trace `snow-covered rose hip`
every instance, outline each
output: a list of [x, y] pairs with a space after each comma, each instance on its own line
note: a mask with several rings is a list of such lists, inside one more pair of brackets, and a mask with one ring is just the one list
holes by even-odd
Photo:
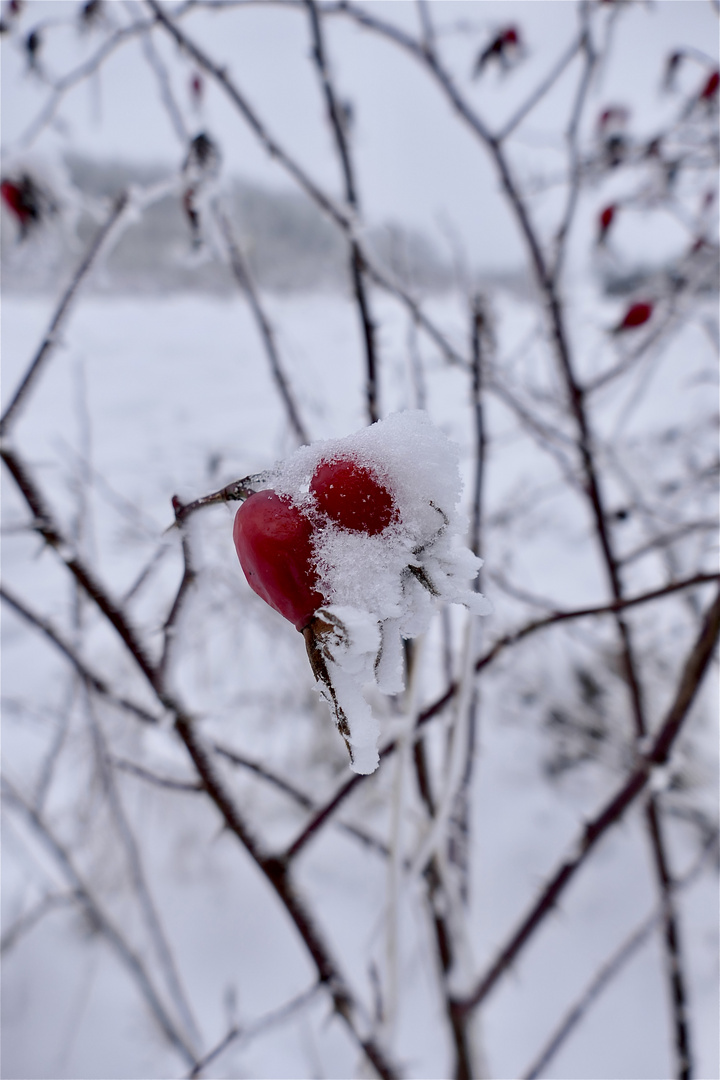
[[380, 480], [373, 469], [350, 458], [340, 458], [321, 461], [314, 471], [309, 490], [315, 498], [318, 508], [333, 522], [343, 528], [375, 536], [384, 531], [398, 514], [392, 494]]
[[240, 507], [234, 521], [233, 538], [242, 569], [251, 588], [272, 607], [302, 631], [325, 600], [317, 588], [317, 573], [314, 565], [312, 544], [313, 526], [309, 519], [288, 499], [269, 489], [251, 495]]
[[[399, 694], [404, 686], [403, 641], [427, 632], [438, 601], [463, 604], [475, 615], [487, 615], [492, 607], [471, 585], [481, 563], [463, 543], [464, 522], [457, 509], [461, 491], [458, 451], [421, 410], [392, 415], [348, 437], [302, 447], [267, 475], [273, 489], [251, 494], [235, 516], [234, 539], [242, 568], [252, 589], [302, 632], [313, 673], [349, 751], [351, 768], [359, 774], [372, 773], [379, 764], [380, 723], [365, 695], [372, 687], [384, 694]], [[249, 488], [241, 481], [220, 492], [224, 499], [243, 497]]]

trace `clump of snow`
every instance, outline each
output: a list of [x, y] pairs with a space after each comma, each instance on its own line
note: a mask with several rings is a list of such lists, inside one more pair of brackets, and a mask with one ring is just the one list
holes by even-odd
[[[364, 773], [376, 769], [379, 728], [361, 691], [374, 684], [385, 694], [399, 693], [404, 687], [402, 640], [424, 633], [439, 602], [460, 603], [477, 615], [489, 615], [492, 605], [471, 585], [483, 563], [464, 544], [465, 523], [457, 509], [461, 493], [458, 450], [423, 411], [396, 413], [346, 438], [320, 442], [302, 448], [275, 468], [271, 484], [277, 493], [290, 498], [314, 523], [314, 554], [319, 580], [318, 588], [328, 603], [318, 615], [334, 627], [321, 642], [330, 685], [322, 689], [338, 716], [338, 706], [347, 721], [353, 770]], [[390, 524], [377, 535], [342, 527], [320, 512], [309, 485], [319, 463], [348, 459], [371, 470], [392, 495], [397, 512]]]

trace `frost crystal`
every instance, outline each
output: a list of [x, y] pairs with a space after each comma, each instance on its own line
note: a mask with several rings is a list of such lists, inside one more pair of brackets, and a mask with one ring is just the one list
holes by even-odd
[[[377, 745], [380, 729], [361, 691], [374, 684], [387, 695], [403, 690], [402, 640], [425, 632], [438, 602], [463, 603], [474, 615], [489, 615], [492, 605], [471, 586], [482, 563], [463, 543], [464, 523], [457, 510], [461, 492], [458, 450], [422, 411], [398, 413], [346, 438], [326, 441], [302, 448], [275, 469], [272, 484], [278, 494], [288, 496], [314, 523], [314, 553], [320, 591], [327, 601], [309, 629], [312, 645], [305, 630], [311, 663], [350, 751], [353, 770], [363, 773], [374, 771], [378, 764]], [[358, 529], [344, 528], [320, 512], [309, 486], [318, 464], [348, 460], [370, 470], [391, 494], [398, 513], [382, 531], [372, 535]]]

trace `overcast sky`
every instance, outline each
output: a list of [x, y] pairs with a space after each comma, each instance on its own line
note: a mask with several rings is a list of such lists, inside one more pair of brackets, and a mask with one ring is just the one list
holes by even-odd
[[[497, 182], [487, 158], [416, 62], [344, 19], [332, 19], [328, 28], [328, 44], [340, 92], [354, 105], [353, 139], [365, 216], [371, 221], [402, 220], [440, 238], [454, 231], [477, 265], [515, 266], [521, 258], [521, 243], [497, 192]], [[304, 13], [267, 3], [231, 11], [197, 11], [183, 18], [183, 27], [226, 67], [271, 130], [322, 186], [339, 193], [339, 178], [310, 54], [307, 18]], [[430, 6], [442, 35], [441, 48], [459, 83], [492, 126], [498, 125], [565, 50], [577, 30], [577, 6], [567, 0], [444, 1]], [[160, 102], [155, 82], [137, 41], [131, 41], [110, 57], [101, 74], [79, 84], [62, 102], [55, 131], [45, 130], [30, 148], [37, 158], [68, 146], [99, 157], [178, 165], [184, 153]], [[718, 19], [711, 0], [638, 1], [627, 5], [617, 21], [612, 61], [600, 71], [591, 92], [590, 118], [607, 104], [633, 99], [633, 130], [649, 134], [678, 102], [658, 94], [664, 59], [678, 46], [717, 54]], [[174, 89], [192, 130], [207, 129], [222, 142], [225, 172], [279, 186], [290, 183], [280, 168], [270, 160], [219, 90], [210, 87], [200, 116], [191, 110], [188, 89], [191, 67], [158, 30], [156, 44], [177, 75]], [[48, 90], [27, 67], [20, 50], [5, 37], [3, 43], [2, 86], [3, 166], [6, 170], [29, 153], [18, 141], [46, 100]], [[22, 17], [23, 31], [45, 24], [42, 62], [51, 74], [65, 73], [98, 47], [101, 32], [78, 34], [75, 23], [80, 0], [30, 0]], [[571, 67], [557, 89], [518, 134], [518, 149], [529, 172], [556, 168], [558, 137], [579, 69]], [[511, 22], [517, 24], [527, 45], [527, 59], [509, 76], [488, 69], [480, 80], [469, 79], [475, 55], [496, 29]], [[417, 31], [417, 7], [413, 1], [378, 0], [364, 5], [379, 16]], [[141, 3], [111, 0], [106, 17], [118, 25], [128, 19], [128, 11], [144, 12]], [[702, 77], [702, 67], [689, 63], [684, 74], [690, 87]], [[471, 24], [471, 34], [450, 32], [460, 22]]]

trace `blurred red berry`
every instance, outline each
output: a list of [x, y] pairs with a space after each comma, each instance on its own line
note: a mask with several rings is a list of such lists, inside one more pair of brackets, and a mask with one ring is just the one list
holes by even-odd
[[202, 100], [204, 92], [204, 83], [201, 76], [197, 71], [191, 76], [190, 83], [190, 96], [192, 101], [195, 106], [199, 106]]
[[598, 218], [598, 233], [597, 241], [600, 245], [605, 242], [608, 232], [613, 222], [617, 208], [614, 204], [610, 204], [602, 210]]
[[21, 236], [25, 236], [30, 228], [40, 223], [46, 211], [53, 212], [55, 208], [52, 200], [28, 174], [22, 174], [16, 181], [6, 177], [0, 183], [0, 196], [5, 205], [17, 220], [20, 226]]
[[708, 102], [717, 96], [720, 83], [720, 71], [715, 70], [708, 78], [699, 96], [699, 100]]
[[613, 329], [613, 333], [620, 333], [644, 325], [652, 316], [654, 305], [649, 302], [636, 302], [628, 308], [619, 324]]
[[599, 114], [597, 123], [599, 131], [603, 135], [607, 134], [612, 130], [625, 127], [629, 119], [629, 110], [623, 106], [609, 106]]
[[473, 77], [479, 76], [489, 61], [496, 59], [503, 69], [507, 70], [512, 60], [520, 50], [521, 43], [520, 32], [516, 26], [512, 25], [501, 29], [492, 40], [478, 56], [473, 71]]

